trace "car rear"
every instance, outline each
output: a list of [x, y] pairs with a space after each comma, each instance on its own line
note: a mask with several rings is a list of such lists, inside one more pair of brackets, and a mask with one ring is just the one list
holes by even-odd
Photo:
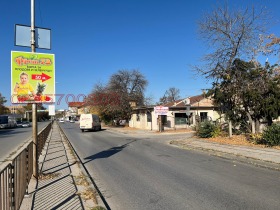
[[85, 130], [101, 130], [101, 126], [99, 117], [97, 115], [91, 114], [82, 114], [80, 117], [80, 128], [83, 133], [84, 131]]

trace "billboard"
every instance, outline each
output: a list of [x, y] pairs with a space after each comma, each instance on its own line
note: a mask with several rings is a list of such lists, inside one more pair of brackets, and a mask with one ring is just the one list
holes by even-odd
[[12, 103], [51, 103], [55, 102], [55, 61], [54, 54], [47, 54], [32, 52], [25, 52], [11, 51], [11, 97]]
[[167, 114], [169, 110], [169, 108], [167, 107], [160, 106], [156, 106], [155, 108], [154, 106], [154, 111], [156, 115], [167, 115]]

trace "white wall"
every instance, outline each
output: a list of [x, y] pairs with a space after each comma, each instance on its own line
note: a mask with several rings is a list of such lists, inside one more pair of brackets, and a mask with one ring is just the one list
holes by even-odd
[[[151, 114], [152, 118], [152, 122], [147, 122], [147, 114], [145, 113], [140, 113], [139, 116], [140, 118], [138, 122], [137, 119], [137, 114], [133, 114], [130, 121], [129, 122], [129, 126], [132, 127], [136, 128], [143, 129], [158, 131], [159, 129], [157, 122], [157, 118], [158, 116], [152, 110]], [[182, 125], [175, 125], [175, 115], [176, 111], [169, 111], [167, 114], [167, 119], [168, 125], [163, 127], [166, 130], [182, 129], [190, 127], [186, 124]], [[207, 112], [207, 116], [212, 117], [210, 118], [214, 121], [216, 120], [220, 117], [219, 115], [216, 111], [207, 109], [204, 109], [200, 110], [194, 110], [190, 111], [193, 113], [193, 124], [190, 126], [195, 125], [195, 115], [200, 115], [201, 112]]]

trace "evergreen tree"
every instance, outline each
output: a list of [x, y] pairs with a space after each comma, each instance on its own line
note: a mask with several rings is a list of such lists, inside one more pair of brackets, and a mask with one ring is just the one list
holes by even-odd
[[8, 112], [8, 108], [3, 105], [8, 101], [5, 99], [5, 96], [4, 98], [0, 92], [0, 114], [4, 114]]

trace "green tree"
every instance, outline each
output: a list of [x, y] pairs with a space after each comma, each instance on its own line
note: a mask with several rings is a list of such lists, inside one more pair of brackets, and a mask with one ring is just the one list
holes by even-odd
[[278, 65], [270, 66], [267, 62], [264, 67], [254, 61], [246, 62], [239, 59], [236, 59], [227, 74], [220, 83], [214, 85], [214, 88], [208, 93], [213, 95], [215, 101], [222, 109], [226, 116], [235, 123], [240, 123], [249, 120], [253, 125], [256, 124], [256, 130], [254, 126], [253, 130], [259, 131], [259, 123], [261, 119], [266, 119], [269, 125], [271, 125], [273, 119], [275, 119], [279, 116], [280, 108], [280, 80], [278, 72]]
[[4, 96], [2, 96], [1, 92], [0, 95], [0, 114], [4, 114], [8, 112], [8, 108], [3, 105], [7, 102], [7, 101]]

